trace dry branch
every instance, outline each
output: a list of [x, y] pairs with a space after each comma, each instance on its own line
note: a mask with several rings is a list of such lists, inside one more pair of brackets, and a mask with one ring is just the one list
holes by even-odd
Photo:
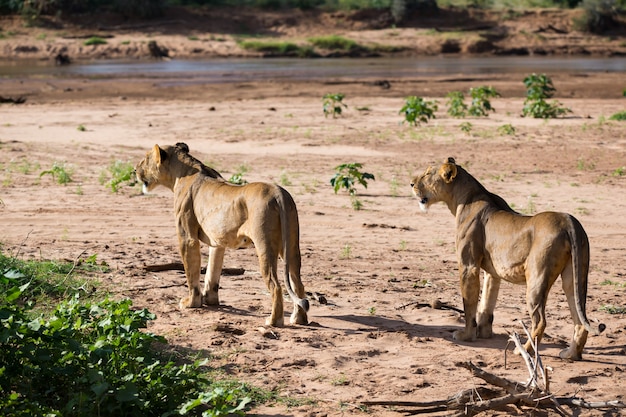
[[396, 308], [397, 310], [404, 309], [410, 306], [414, 306], [415, 308], [430, 307], [434, 309], [446, 309], [455, 311], [459, 313], [464, 314], [463, 310], [453, 306], [448, 305], [442, 302], [438, 299], [434, 299], [431, 303], [423, 303], [418, 301], [405, 304], [400, 306]]
[[[150, 265], [145, 265], [144, 270], [151, 272], [158, 272], [167, 271], [171, 270], [184, 271], [184, 265], [179, 262], [174, 262], [170, 263]], [[241, 268], [222, 268], [222, 275], [227, 276], [236, 276], [245, 274], [245, 269]], [[202, 266], [201, 271], [202, 274], [206, 273], [206, 268]]]
[[524, 326], [525, 331], [531, 341], [531, 347], [535, 353], [533, 357], [525, 350], [519, 336], [515, 333], [510, 336], [510, 340], [514, 342], [525, 362], [530, 376], [527, 383], [513, 381], [493, 374], [475, 365], [471, 362], [460, 362], [455, 365], [468, 369], [473, 375], [498, 388], [494, 390], [484, 387], [463, 390], [445, 400], [426, 402], [396, 401], [366, 401], [361, 405], [369, 406], [378, 405], [400, 407], [414, 407], [418, 410], [404, 411], [409, 414], [419, 414], [443, 411], [456, 411], [455, 416], [463, 416], [472, 415], [489, 410], [503, 410], [507, 406], [512, 405], [544, 409], [551, 409], [563, 416], [572, 415], [561, 407], [565, 405], [574, 408], [599, 409], [619, 409], [626, 408], [626, 404], [618, 400], [599, 402], [588, 402], [581, 398], [563, 397], [558, 398], [549, 392], [549, 378], [538, 353], [536, 344], [531, 339], [528, 329]]

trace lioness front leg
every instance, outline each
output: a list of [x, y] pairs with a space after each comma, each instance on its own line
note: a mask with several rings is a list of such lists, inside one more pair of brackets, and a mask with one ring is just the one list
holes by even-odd
[[200, 289], [200, 269], [201, 265], [200, 244], [198, 240], [180, 238], [180, 249], [183, 261], [189, 294], [190, 295], [180, 300], [180, 308], [196, 308], [202, 306], [202, 297]]
[[478, 334], [478, 338], [491, 338], [493, 335], [493, 328], [494, 312], [501, 281], [499, 278], [495, 278], [486, 272], [485, 271], [484, 276], [483, 286], [477, 318]]
[[480, 288], [479, 275], [480, 269], [474, 266], [468, 267], [460, 265], [461, 275], [461, 291], [463, 300], [465, 320], [465, 328], [462, 330], [458, 330], [453, 333], [453, 339], [461, 341], [475, 341], [477, 337], [477, 327], [476, 316], [479, 294], [479, 286]]
[[209, 249], [209, 255], [205, 277], [203, 296], [204, 303], [208, 305], [219, 305], [219, 295], [218, 295], [220, 279], [222, 270], [225, 251], [225, 247], [215, 247], [211, 246]]

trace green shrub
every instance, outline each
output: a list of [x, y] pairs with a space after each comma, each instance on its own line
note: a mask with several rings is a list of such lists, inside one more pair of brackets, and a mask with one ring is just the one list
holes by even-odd
[[556, 90], [553, 85], [552, 80], [544, 74], [538, 75], [534, 73], [524, 78], [523, 82], [527, 90], [527, 94], [522, 112], [522, 117], [530, 116], [536, 118], [556, 118], [572, 111], [568, 108], [562, 107], [560, 103], [556, 100], [551, 103], [547, 103], [546, 99], [551, 98]]
[[577, 30], [586, 31], [593, 33], [603, 33], [617, 24], [616, 19], [618, 15], [618, 2], [615, 0], [582, 0], [581, 8], [583, 9], [584, 13], [582, 17], [574, 20], [574, 26]]
[[65, 167], [65, 164], [63, 163], [54, 162], [52, 167], [50, 170], [46, 170], [40, 173], [40, 177], [43, 177], [45, 175], [51, 175], [53, 179], [59, 184], [64, 185], [72, 181], [71, 174], [72, 174], [72, 170]]
[[309, 46], [300, 46], [294, 43], [288, 42], [269, 41], [247, 40], [240, 40], [237, 44], [244, 49], [260, 52], [268, 54], [288, 56], [306, 57], [315, 56], [313, 49]]
[[447, 111], [450, 116], [458, 118], [462, 118], [466, 116], [468, 107], [464, 102], [464, 94], [459, 91], [452, 91], [447, 94], [448, 101], [447, 102], [448, 109]]
[[335, 167], [336, 172], [334, 176], [330, 179], [330, 183], [333, 187], [335, 194], [342, 188], [346, 189], [351, 196], [356, 195], [356, 191], [355, 184], [360, 184], [365, 188], [367, 188], [367, 180], [375, 180], [375, 176], [370, 173], [360, 171], [363, 165], [360, 163], [345, 163]]
[[430, 118], [435, 118], [435, 112], [438, 108], [436, 101], [425, 101], [422, 97], [410, 96], [405, 99], [405, 104], [398, 113], [403, 114], [405, 118], [403, 122], [407, 121], [410, 125], [417, 126], [421, 123], [427, 123]]
[[470, 95], [472, 100], [469, 108], [468, 113], [473, 116], [486, 117], [489, 111], [496, 111], [491, 105], [489, 99], [492, 98], [500, 97], [500, 95], [493, 87], [489, 86], [481, 86], [474, 88], [470, 88]]
[[323, 96], [323, 111], [326, 118], [330, 114], [334, 118], [342, 114], [342, 109], [348, 106], [341, 101], [344, 99], [345, 95], [341, 93], [329, 93]]
[[[136, 185], [137, 183], [134, 173], [134, 166], [129, 162], [125, 162], [118, 160], [114, 160], [107, 168], [107, 170], [102, 172], [100, 176], [100, 183], [111, 189], [112, 192], [117, 193], [119, 190], [123, 182], [132, 187]], [[110, 180], [106, 179], [110, 177]]]
[[626, 121], [626, 111], [622, 111], [617, 113], [616, 113], [609, 117], [610, 120], [622, 121]]
[[[146, 309], [131, 309], [131, 300], [93, 302], [82, 300], [77, 295], [62, 303], [49, 313], [35, 313], [31, 287], [38, 287], [42, 266], [37, 263], [28, 263], [0, 254], [0, 407], [3, 416], [95, 416], [108, 417], [128, 415], [153, 416], [184, 414], [181, 406], [197, 401], [208, 405], [207, 415], [220, 415], [218, 411], [240, 413], [250, 400], [241, 390], [215, 389], [203, 375], [204, 362], [189, 363], [180, 366], [167, 359], [163, 346], [166, 340], [145, 330], [148, 321], [156, 317]], [[90, 257], [83, 263], [90, 265], [95, 258]], [[49, 271], [47, 263], [42, 269]], [[73, 271], [75, 265], [69, 264]]]

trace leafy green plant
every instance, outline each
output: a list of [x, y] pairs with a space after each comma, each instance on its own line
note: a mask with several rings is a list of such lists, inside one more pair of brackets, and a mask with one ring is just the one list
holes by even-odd
[[430, 118], [435, 118], [435, 113], [438, 108], [436, 101], [425, 101], [422, 97], [410, 96], [405, 99], [405, 103], [399, 112], [400, 114], [404, 114], [405, 121], [414, 126], [418, 126], [422, 123], [427, 123]]
[[346, 104], [341, 101], [345, 98], [345, 95], [341, 93], [328, 93], [323, 96], [323, 111], [326, 118], [329, 114], [334, 118], [341, 115], [343, 108], [347, 108]]
[[626, 173], [626, 166], [622, 166], [615, 169], [612, 173], [613, 176], [624, 176]]
[[[112, 192], [117, 193], [119, 190], [123, 182], [132, 187], [136, 185], [137, 183], [134, 173], [134, 166], [129, 162], [124, 162], [120, 160], [116, 160], [111, 162], [107, 169], [109, 176], [104, 170], [100, 176], [100, 183], [111, 189]], [[110, 177], [110, 179], [106, 179]]]
[[237, 167], [237, 171], [229, 178], [228, 182], [238, 185], [244, 185], [248, 183], [248, 181], [243, 178], [244, 174], [248, 172], [249, 168], [246, 164], [242, 164]]
[[58, 184], [65, 185], [72, 181], [71, 175], [72, 171], [70, 169], [66, 168], [64, 163], [54, 162], [52, 168], [49, 170], [42, 171], [39, 176], [42, 177], [45, 175], [51, 175], [52, 177]]
[[87, 130], [85, 126], [83, 124], [79, 124], [81, 125], [78, 125], [77, 130], [83, 132]]
[[333, 187], [335, 194], [342, 188], [346, 189], [349, 193], [352, 196], [356, 195], [356, 191], [355, 184], [360, 184], [366, 189], [368, 185], [368, 180], [375, 180], [375, 176], [373, 174], [365, 172], [361, 172], [362, 164], [360, 163], [345, 163], [335, 167], [336, 172], [334, 176], [330, 179], [330, 183]]
[[468, 122], [465, 122], [460, 124], [460, 128], [465, 134], [470, 135], [471, 131], [472, 131], [473, 125], [472, 124]]
[[503, 135], [514, 135], [516, 131], [516, 129], [510, 124], [506, 124], [501, 126], [498, 128], [498, 133], [502, 134]]
[[104, 39], [100, 37], [96, 36], [93, 36], [84, 41], [84, 45], [87, 46], [98, 45], [107, 44], [107, 41]]
[[[204, 375], [205, 362], [200, 361], [178, 365], [167, 359], [164, 338], [146, 331], [147, 322], [154, 319], [154, 315], [145, 309], [132, 309], [130, 300], [113, 301], [108, 299], [96, 302], [86, 300], [76, 295], [60, 303], [50, 313], [35, 313], [32, 295], [33, 287], [38, 287], [39, 276], [50, 270], [48, 261], [43, 267], [37, 263], [28, 263], [0, 254], [0, 326], [2, 333], [0, 340], [0, 408], [5, 416], [53, 415], [70, 417], [135, 415], [154, 416], [174, 415], [187, 403], [202, 402], [208, 406], [207, 415], [216, 416], [228, 412], [240, 413], [251, 400], [239, 389], [215, 389]], [[96, 264], [95, 256], [89, 256], [83, 265]], [[59, 285], [49, 285], [53, 291]], [[209, 396], [211, 401], [203, 402]], [[76, 266], [70, 263], [73, 271]]]
[[626, 314], [626, 306], [605, 305], [602, 305], [599, 309], [600, 311], [604, 311], [610, 314]]
[[472, 100], [468, 110], [468, 112], [471, 116], [486, 117], [490, 111], [495, 111], [491, 104], [489, 99], [492, 98], [500, 97], [500, 95], [492, 86], [482, 86], [474, 88], [470, 88], [470, 95]]
[[554, 100], [551, 104], [545, 100], [551, 98], [556, 90], [553, 85], [552, 80], [544, 74], [538, 75], [534, 73], [526, 77], [523, 81], [527, 91], [522, 112], [522, 117], [530, 116], [534, 118], [555, 118], [571, 112], [569, 108], [562, 107], [560, 102]]
[[464, 102], [465, 97], [463, 93], [459, 91], [452, 91], [447, 94], [448, 101], [447, 102], [448, 109], [447, 111], [450, 116], [458, 118], [462, 118], [466, 116], [468, 107]]
[[610, 116], [609, 119], [609, 120], [622, 121], [626, 121], [626, 111], [621, 111]]

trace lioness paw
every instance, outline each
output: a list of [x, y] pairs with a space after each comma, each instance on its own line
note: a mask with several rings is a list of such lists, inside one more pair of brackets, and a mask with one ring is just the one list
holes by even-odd
[[462, 330], [458, 330], [453, 333], [453, 338], [454, 340], [463, 341], [469, 341], [473, 342], [477, 339], [477, 335], [475, 327], [473, 330], [467, 331], [466, 329]]
[[202, 302], [192, 302], [195, 300], [191, 300], [190, 297], [185, 297], [180, 300], [180, 301], [179, 305], [180, 309], [191, 308], [198, 308], [202, 306]]

